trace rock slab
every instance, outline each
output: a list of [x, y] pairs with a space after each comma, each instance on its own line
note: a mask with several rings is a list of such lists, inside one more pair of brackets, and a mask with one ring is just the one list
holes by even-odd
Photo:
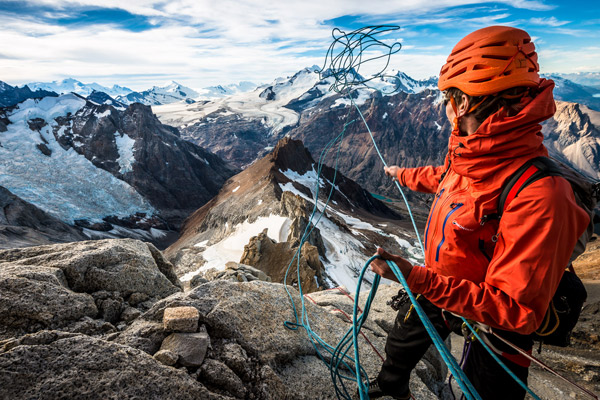
[[181, 332], [196, 332], [198, 328], [199, 313], [197, 309], [193, 307], [171, 307], [165, 309], [163, 319], [164, 329], [168, 331]]
[[161, 346], [161, 351], [167, 350], [178, 356], [178, 361], [182, 366], [195, 367], [202, 365], [207, 352], [210, 341], [209, 335], [205, 332], [191, 333], [174, 333], [165, 338]]

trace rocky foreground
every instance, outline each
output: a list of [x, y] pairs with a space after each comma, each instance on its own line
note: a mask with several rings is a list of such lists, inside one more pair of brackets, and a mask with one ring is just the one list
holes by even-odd
[[[184, 292], [174, 272], [174, 268], [154, 246], [140, 241], [124, 239], [70, 243], [0, 251], [0, 399], [332, 399], [336, 397], [328, 368], [321, 361], [303, 329], [289, 330], [283, 326], [284, 321], [295, 321], [285, 285], [269, 282], [270, 277], [254, 268], [232, 263], [224, 272], [192, 280], [190, 290]], [[334, 347], [348, 330], [352, 306], [351, 296], [338, 288], [309, 294], [303, 298], [313, 331]], [[392, 327], [394, 312], [385, 302], [398, 291], [398, 286], [383, 286], [379, 291], [360, 339], [361, 363], [371, 377], [375, 375], [381, 363], [386, 333]], [[411, 383], [416, 399], [452, 398], [446, 386], [447, 370], [432, 351], [417, 367]], [[545, 398], [569, 397], [572, 393], [550, 388], [543, 375], [535, 375], [531, 385]], [[301, 306], [298, 290], [287, 286], [299, 310]], [[599, 378], [593, 366], [587, 373], [592, 387]], [[348, 385], [348, 390], [354, 394], [354, 386]]]

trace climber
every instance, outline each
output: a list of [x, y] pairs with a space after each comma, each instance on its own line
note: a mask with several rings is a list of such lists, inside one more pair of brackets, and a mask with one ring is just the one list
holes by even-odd
[[[412, 291], [419, 294], [419, 302], [444, 340], [453, 331], [460, 331], [461, 321], [456, 315], [490, 326], [496, 333], [521, 348], [530, 352], [533, 344], [531, 335], [540, 325], [577, 240], [588, 224], [590, 218], [576, 203], [569, 183], [561, 176], [548, 176], [527, 186], [507, 207], [501, 219], [495, 218], [498, 196], [505, 181], [527, 160], [549, 154], [544, 146], [540, 123], [554, 115], [553, 81], [540, 78], [536, 51], [529, 35], [524, 30], [503, 26], [491, 26], [473, 32], [457, 43], [441, 70], [438, 85], [443, 94], [446, 115], [453, 126], [444, 165], [415, 168], [386, 167], [384, 172], [412, 190], [435, 194], [424, 232], [425, 266], [413, 266], [406, 260], [380, 248], [376, 251], [382, 258], [371, 263], [373, 271], [385, 278], [397, 280], [384, 260], [392, 260], [398, 265]], [[375, 398], [387, 395], [397, 399], [410, 399], [409, 380], [410, 373], [432, 342], [415, 312], [411, 314], [411, 302], [402, 304], [386, 343], [386, 358], [378, 377], [370, 384], [369, 397]], [[525, 391], [492, 357], [478, 341], [471, 341], [462, 368], [482, 399], [524, 399]], [[490, 335], [488, 339], [500, 354], [506, 365], [526, 383], [529, 361]]]

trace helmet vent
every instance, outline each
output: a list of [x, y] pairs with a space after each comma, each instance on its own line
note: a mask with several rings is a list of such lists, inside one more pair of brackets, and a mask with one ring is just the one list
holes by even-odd
[[451, 79], [466, 72], [467, 68], [468, 67], [464, 67], [454, 73], [446, 79]]
[[535, 68], [530, 68], [529, 67], [528, 72], [537, 72], [537, 69]]
[[473, 70], [483, 70], [493, 68], [491, 67], [486, 65], [480, 64], [475, 64], [473, 68]]
[[488, 78], [486, 78], [475, 80], [470, 81], [470, 83], [482, 83], [491, 81], [493, 79], [490, 77]]
[[467, 58], [463, 58], [453, 63], [451, 68], [453, 68], [457, 66], [459, 64], [469, 59], [469, 57], [465, 57]]
[[505, 46], [507, 43], [507, 41], [500, 41], [502, 42], [497, 42], [484, 45], [480, 46], [480, 48], [494, 47], [498, 47]]
[[455, 55], [467, 49], [472, 46], [473, 46], [473, 44], [472, 42], [467, 45], [458, 49], [457, 49], [450, 54], [450, 57]]
[[485, 58], [500, 60], [508, 60], [512, 57], [509, 56], [493, 55], [483, 55], [480, 57]]
[[523, 44], [527, 44], [531, 42], [531, 38], [527, 38], [523, 39]]

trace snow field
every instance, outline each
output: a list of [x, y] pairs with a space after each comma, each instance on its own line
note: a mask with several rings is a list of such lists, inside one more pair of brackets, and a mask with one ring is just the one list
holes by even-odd
[[[100, 222], [106, 215], [127, 216], [140, 212], [150, 215], [155, 211], [138, 192], [126, 183], [116, 178], [108, 172], [96, 167], [88, 159], [71, 149], [65, 150], [57, 143], [51, 130], [56, 126], [54, 118], [76, 112], [85, 105], [85, 101], [72, 93], [58, 97], [47, 97], [40, 100], [28, 100], [20, 104], [8, 117], [12, 124], [7, 125], [8, 130], [2, 134], [0, 152], [0, 184], [18, 196], [65, 222], [70, 223], [77, 219], [87, 219]], [[36, 118], [42, 118], [48, 125], [42, 128], [39, 133], [31, 130], [27, 121]], [[44, 143], [52, 152], [51, 156], [46, 156], [36, 147]], [[126, 167], [126, 160], [132, 160], [125, 153], [128, 146], [123, 143], [121, 159]]]

